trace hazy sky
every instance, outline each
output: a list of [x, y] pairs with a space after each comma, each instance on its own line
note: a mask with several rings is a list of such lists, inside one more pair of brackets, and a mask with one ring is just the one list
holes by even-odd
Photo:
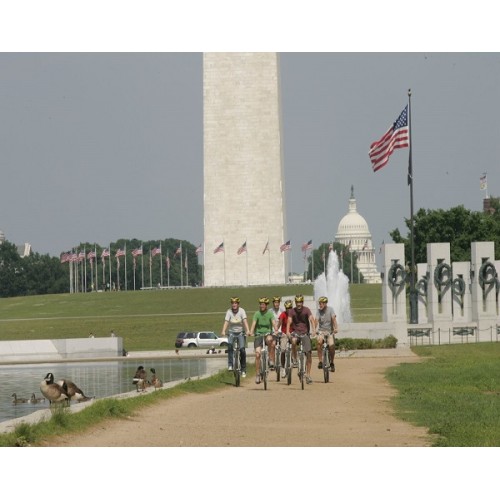
[[[203, 241], [203, 146], [202, 53], [0, 53], [0, 169], [1, 173], [0, 226], [9, 241], [16, 243], [30, 242], [36, 252], [57, 255], [86, 240], [105, 245], [120, 238], [156, 239], [179, 238], [198, 244]], [[479, 190], [479, 178], [484, 171], [488, 176], [488, 194], [499, 195], [500, 126], [498, 122], [500, 103], [496, 93], [500, 86], [500, 53], [280, 53], [287, 224], [287, 239], [291, 239], [293, 270], [302, 271], [300, 245], [311, 238], [315, 245], [334, 239], [340, 219], [347, 213], [351, 184], [354, 188], [360, 214], [367, 220], [377, 252], [382, 241], [390, 242], [389, 231], [397, 227], [406, 233], [404, 218], [409, 216], [409, 190], [406, 180], [409, 149], [395, 151], [386, 167], [374, 174], [367, 154], [371, 142], [380, 138], [408, 102], [407, 91], [411, 88], [415, 212], [421, 207], [446, 209], [461, 204], [471, 210], [480, 210], [485, 192]]]

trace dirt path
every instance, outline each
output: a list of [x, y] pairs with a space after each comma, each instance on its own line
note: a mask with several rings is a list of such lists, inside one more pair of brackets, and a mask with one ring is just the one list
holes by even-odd
[[335, 359], [337, 370], [329, 384], [322, 382], [322, 373], [313, 366], [313, 383], [302, 391], [295, 375], [291, 385], [276, 382], [274, 372], [266, 392], [250, 378], [244, 379], [240, 389], [230, 386], [214, 393], [197, 395], [188, 395], [160, 403], [125, 420], [105, 422], [80, 435], [54, 438], [44, 445], [54, 447], [224, 447], [232, 446], [249, 447], [257, 446], [362, 447], [422, 447], [431, 445], [426, 429], [413, 426], [395, 418], [389, 400], [396, 392], [382, 376], [386, 368], [401, 363], [419, 361], [416, 356], [403, 357], [356, 357]]

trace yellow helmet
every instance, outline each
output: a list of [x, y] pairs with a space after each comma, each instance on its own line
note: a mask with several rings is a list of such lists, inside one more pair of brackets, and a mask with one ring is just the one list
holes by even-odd
[[289, 309], [293, 307], [293, 304], [291, 300], [286, 300], [284, 303], [284, 305], [285, 309]]
[[258, 303], [259, 301], [259, 304], [263, 303], [267, 305], [271, 302], [270, 301], [269, 298], [265, 297], [260, 297]]
[[303, 295], [297, 294], [295, 297], [295, 301], [296, 303], [300, 302], [302, 303], [304, 302], [304, 298]]
[[231, 303], [238, 303], [239, 305], [240, 301], [240, 298], [238, 297], [231, 297], [230, 300]]
[[281, 302], [281, 297], [279, 296], [274, 296], [273, 298], [273, 302]]
[[321, 296], [318, 300], [319, 303], [328, 303], [328, 298], [325, 296]]

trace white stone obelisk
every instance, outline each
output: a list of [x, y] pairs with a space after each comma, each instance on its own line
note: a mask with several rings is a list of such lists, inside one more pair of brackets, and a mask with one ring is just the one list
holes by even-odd
[[[242, 286], [286, 283], [288, 253], [279, 251], [286, 238], [279, 68], [277, 53], [205, 53], [203, 60], [204, 130], [204, 286]], [[245, 251], [237, 252], [246, 242]], [[215, 252], [222, 244], [224, 250]]]

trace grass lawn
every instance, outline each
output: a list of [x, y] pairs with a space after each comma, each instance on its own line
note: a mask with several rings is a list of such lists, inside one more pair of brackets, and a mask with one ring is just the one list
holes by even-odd
[[500, 343], [481, 343], [479, 344], [435, 346], [414, 348], [415, 352], [424, 358], [423, 363], [405, 364], [390, 369], [387, 373], [388, 380], [397, 388], [399, 394], [394, 400], [399, 416], [403, 419], [429, 428], [430, 432], [437, 437], [436, 446], [464, 447], [477, 447], [500, 446]]
[[[124, 346], [127, 351], [173, 349], [177, 332], [207, 330], [220, 333], [225, 312], [229, 306], [229, 298], [234, 295], [241, 297], [241, 303], [250, 317], [258, 308], [257, 300], [261, 296], [288, 296], [298, 294], [313, 295], [313, 285], [207, 289], [203, 288], [97, 293], [49, 295], [0, 299], [0, 340], [21, 340], [75, 338], [85, 338], [92, 331], [96, 337], [109, 336], [111, 329], [124, 339]], [[361, 322], [381, 321], [381, 285], [355, 285], [351, 286], [351, 304], [354, 320]]]

